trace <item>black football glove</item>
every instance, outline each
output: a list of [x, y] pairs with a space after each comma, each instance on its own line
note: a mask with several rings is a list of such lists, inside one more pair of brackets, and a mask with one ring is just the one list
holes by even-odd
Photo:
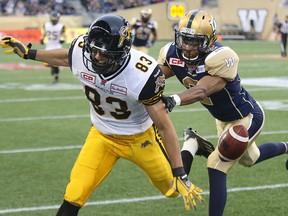
[[172, 112], [173, 108], [176, 106], [176, 102], [174, 98], [170, 96], [166, 96], [162, 95], [161, 98], [165, 105], [165, 108], [170, 112]]

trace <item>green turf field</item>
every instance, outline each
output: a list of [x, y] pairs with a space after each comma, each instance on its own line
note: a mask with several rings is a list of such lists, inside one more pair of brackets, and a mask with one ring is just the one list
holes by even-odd
[[[70, 171], [90, 127], [88, 103], [84, 96], [81, 86], [68, 69], [61, 68], [60, 83], [53, 86], [49, 68], [44, 67], [39, 63], [22, 60], [15, 55], [4, 55], [0, 48], [0, 129], [0, 215], [43, 216], [53, 216], [62, 202], [64, 190], [69, 178]], [[104, 182], [91, 196], [86, 206], [81, 210], [79, 215], [88, 216], [100, 215], [119, 216], [184, 216], [188, 215], [203, 216], [208, 216], [209, 190], [205, 158], [197, 157], [194, 162], [190, 179], [204, 190], [203, 196], [207, 202], [199, 205], [197, 211], [186, 212], [181, 198], [171, 199], [164, 198], [150, 183], [140, 169], [129, 162], [121, 160]], [[287, 141], [288, 127], [288, 59], [280, 59], [280, 50], [278, 42], [238, 41], [223, 41], [223, 43], [232, 47], [240, 56], [239, 72], [244, 85], [264, 107], [266, 114], [266, 123], [262, 134], [257, 141], [257, 145], [269, 141]], [[229, 190], [225, 216], [286, 216], [288, 203], [288, 172], [284, 165], [288, 155], [284, 155], [262, 163], [252, 168], [246, 168], [236, 165], [231, 171], [228, 178], [228, 186]], [[214, 120], [199, 103], [188, 106], [175, 108], [171, 116], [181, 140], [183, 128], [191, 126], [216, 145], [217, 140]], [[184, 89], [176, 79], [167, 80], [166, 95], [175, 93]], [[157, 42], [151, 50], [151, 54], [157, 59], [159, 48], [167, 42]]]

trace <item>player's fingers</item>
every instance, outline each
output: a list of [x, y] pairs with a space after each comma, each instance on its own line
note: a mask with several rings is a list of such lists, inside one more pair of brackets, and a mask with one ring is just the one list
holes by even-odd
[[0, 39], [3, 41], [8, 41], [12, 38], [9, 36], [4, 36], [4, 37]]
[[2, 41], [1, 44], [1, 46], [2, 48], [6, 48], [10, 47], [8, 44]]
[[184, 206], [185, 204], [185, 210], [188, 210], [186, 211], [190, 210], [190, 206], [188, 197], [187, 196], [183, 196]]
[[14, 50], [5, 50], [4, 53], [7, 54], [14, 54]]
[[197, 206], [196, 208], [196, 203], [194, 199], [192, 194], [189, 194], [189, 201], [194, 210], [196, 210]]
[[204, 192], [203, 191], [203, 190], [197, 187], [195, 187], [193, 191], [193, 196], [196, 197], [197, 200], [201, 202], [204, 202], [204, 200], [201, 195], [200, 193]]

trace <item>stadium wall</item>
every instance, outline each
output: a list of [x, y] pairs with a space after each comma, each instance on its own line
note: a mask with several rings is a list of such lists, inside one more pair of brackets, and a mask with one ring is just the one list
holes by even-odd
[[[246, 36], [254, 34], [255, 39], [260, 39], [267, 40], [271, 37], [273, 24], [273, 17], [276, 12], [281, 22], [288, 13], [288, 8], [282, 6], [282, 0], [236, 0], [232, 1], [226, 0], [218, 0], [218, 7], [204, 7], [202, 8], [212, 13], [217, 22], [219, 34], [223, 32], [222, 26], [229, 24], [237, 25]], [[167, 2], [149, 5], [149, 7], [153, 10], [152, 19], [158, 22], [158, 40], [173, 40], [174, 36], [173, 26], [178, 23], [179, 18], [184, 14], [184, 12], [192, 9], [201, 8], [201, 0], [183, 0], [181, 1]], [[2, 30], [11, 30], [32, 29], [41, 29], [44, 22], [48, 20], [48, 17], [18, 16], [1, 17], [0, 22], [0, 36], [7, 34]], [[79, 28], [83, 27], [83, 21], [81, 16], [62, 16], [60, 21], [65, 24], [68, 29]], [[136, 8], [116, 11], [116, 13], [123, 16], [128, 20], [138, 16], [142, 8]], [[72, 31], [71, 37], [76, 36], [77, 31]], [[79, 32], [85, 31], [84, 29]]]

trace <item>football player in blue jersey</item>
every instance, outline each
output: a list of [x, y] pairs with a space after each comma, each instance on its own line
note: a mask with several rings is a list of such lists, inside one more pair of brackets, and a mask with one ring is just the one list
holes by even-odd
[[[238, 67], [239, 57], [230, 47], [224, 46], [217, 42], [217, 30], [216, 21], [210, 13], [202, 10], [191, 10], [180, 19], [178, 28], [175, 32], [175, 42], [167, 43], [161, 50], [159, 56], [158, 61], [166, 79], [175, 75], [177, 79], [188, 89], [180, 93], [169, 96], [162, 96], [168, 110], [172, 111], [173, 107], [191, 104], [199, 101], [211, 114], [215, 118], [218, 138], [225, 131], [234, 125], [242, 124], [248, 129], [249, 135], [249, 143], [245, 152], [238, 159], [227, 162], [222, 161], [219, 157], [217, 148], [209, 155], [207, 163], [210, 187], [209, 216], [219, 216], [223, 215], [227, 197], [226, 180], [228, 171], [237, 163], [246, 167], [250, 167], [265, 160], [288, 152], [288, 142], [269, 142], [257, 146], [255, 142], [263, 127], [265, 118], [263, 109], [259, 103], [253, 99], [253, 98], [241, 84], [241, 80], [238, 72]], [[185, 148], [187, 153], [183, 161], [187, 162], [192, 161], [195, 154], [196, 149], [187, 142], [191, 139], [187, 138], [182, 148]], [[185, 171], [189, 174], [189, 169]]]
[[149, 52], [149, 48], [154, 44], [157, 39], [157, 31], [158, 25], [156, 21], [152, 21], [151, 19], [152, 13], [152, 9], [150, 8], [145, 8], [140, 11], [140, 14], [141, 18], [133, 18], [131, 22], [131, 26], [134, 33], [133, 35], [134, 35], [132, 46], [134, 49], [147, 53]]
[[196, 205], [195, 198], [202, 202], [201, 189], [195, 186], [189, 181], [184, 169], [176, 131], [162, 101], [161, 96], [165, 86], [165, 79], [157, 61], [150, 56], [131, 48], [132, 40], [130, 25], [123, 17], [111, 14], [98, 17], [91, 25], [87, 34], [81, 35], [74, 40], [68, 49], [44, 50], [36, 50], [24, 45], [18, 40], [10, 36], [2, 37], [1, 48], [13, 48], [4, 52], [8, 54], [17, 53], [21, 58], [47, 62], [51, 65], [70, 67], [71, 71], [81, 82], [90, 106], [90, 117], [92, 124], [90, 131], [71, 172], [70, 179], [65, 191], [64, 200], [56, 216], [77, 216], [79, 210], [86, 202], [90, 195], [108, 175], [119, 159], [127, 159], [142, 169], [146, 174], [153, 185], [163, 194], [168, 197], [175, 197], [182, 196], [187, 211]]

